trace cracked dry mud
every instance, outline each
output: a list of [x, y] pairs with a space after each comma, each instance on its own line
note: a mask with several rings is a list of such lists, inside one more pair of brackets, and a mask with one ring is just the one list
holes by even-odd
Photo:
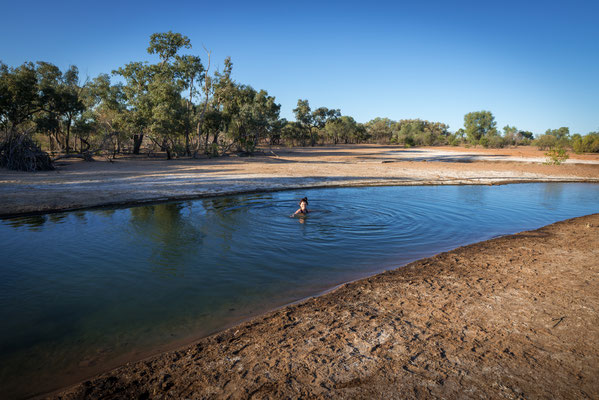
[[369, 278], [346, 284], [327, 294], [278, 310], [197, 342], [192, 345], [142, 361], [128, 364], [50, 396], [64, 399], [97, 398], [109, 399], [126, 398], [180, 399], [233, 398], [599, 398], [599, 213], [561, 222], [536, 230], [503, 237], [463, 247]]

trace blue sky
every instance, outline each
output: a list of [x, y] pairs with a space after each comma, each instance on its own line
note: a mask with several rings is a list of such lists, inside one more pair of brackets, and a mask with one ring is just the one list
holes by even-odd
[[82, 76], [108, 72], [131, 61], [154, 60], [146, 51], [149, 35], [170, 30], [188, 35], [194, 47], [189, 51], [205, 59], [202, 44], [213, 51], [213, 66], [222, 66], [224, 57], [231, 56], [234, 65], [233, 76], [238, 81], [269, 92], [282, 106], [282, 116], [290, 119], [298, 98], [308, 99], [312, 107], [340, 108], [343, 113], [363, 123], [377, 116], [394, 119], [419, 118], [449, 123], [451, 131], [461, 128], [465, 112], [491, 110], [500, 128], [507, 124], [536, 133], [566, 125], [573, 132], [599, 131], [599, 32], [599, 1], [486, 1], [302, 2], [105, 1], [90, 3], [82, 1], [19, 2], [0, 0], [3, 17], [0, 33], [0, 60], [14, 66], [26, 61], [44, 60], [65, 68], [71, 64], [78, 65]]

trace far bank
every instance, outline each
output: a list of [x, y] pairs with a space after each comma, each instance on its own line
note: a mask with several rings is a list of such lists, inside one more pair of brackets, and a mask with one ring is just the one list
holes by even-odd
[[78, 209], [109, 205], [122, 205], [196, 198], [239, 193], [315, 187], [385, 185], [501, 184], [519, 182], [599, 182], [599, 155], [573, 155], [566, 165], [544, 165], [544, 152], [530, 148], [502, 149], [482, 149], [446, 147], [438, 148], [405, 148], [397, 146], [369, 145], [348, 145], [346, 146], [298, 148], [279, 148], [251, 157], [229, 157], [206, 159], [190, 159], [168, 160], [143, 157], [121, 158], [112, 163], [100, 159], [96, 161], [65, 160], [60, 162], [56, 171], [29, 173], [0, 170], [0, 216], [19, 215]]

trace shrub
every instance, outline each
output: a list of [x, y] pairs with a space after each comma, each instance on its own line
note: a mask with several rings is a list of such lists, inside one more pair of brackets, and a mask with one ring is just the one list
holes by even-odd
[[459, 146], [461, 143], [461, 139], [455, 135], [450, 135], [448, 139], [448, 144], [452, 146]]
[[557, 144], [557, 139], [555, 136], [546, 134], [542, 135], [532, 143], [539, 148], [538, 149], [540, 150], [548, 150], [556, 146]]
[[554, 146], [547, 152], [545, 154], [548, 158], [545, 164], [550, 164], [559, 165], [569, 158], [566, 149], [561, 146]]
[[488, 139], [487, 147], [492, 148], [502, 148], [506, 146], [506, 141], [503, 137], [499, 136], [490, 136]]
[[580, 136], [573, 138], [572, 143], [573, 150], [577, 153], [590, 152], [599, 152], [599, 133], [592, 132], [584, 136]]

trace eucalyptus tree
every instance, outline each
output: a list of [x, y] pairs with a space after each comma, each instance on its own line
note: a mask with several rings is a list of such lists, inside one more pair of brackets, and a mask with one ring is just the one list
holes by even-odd
[[29, 62], [25, 63], [18, 67], [12, 68], [0, 62], [0, 124], [5, 132], [13, 132], [22, 124], [32, 119], [35, 114], [41, 110], [41, 103], [38, 90], [38, 76], [34, 64]]
[[[239, 87], [231, 78], [233, 64], [228, 56], [224, 61], [224, 67], [222, 72], [216, 71], [213, 78], [206, 77], [209, 87], [204, 94], [207, 100], [212, 92], [210, 115], [211, 123], [204, 128], [205, 142], [204, 149], [207, 154], [215, 154], [214, 148], [218, 145], [218, 141], [220, 132], [228, 133], [230, 125], [235, 115], [239, 113], [241, 104], [240, 99], [242, 92]], [[213, 135], [212, 147], [209, 147], [209, 136], [211, 132]], [[204, 110], [200, 115], [202, 126], [205, 114]], [[218, 124], [214, 123], [218, 120]], [[218, 118], [215, 117], [218, 113]]]
[[351, 116], [341, 116], [337, 118], [328, 120], [325, 124], [324, 131], [327, 138], [335, 144], [342, 142], [346, 144], [351, 143], [359, 143], [365, 141], [369, 136], [364, 125], [357, 123]]
[[[85, 93], [87, 110], [82, 114], [80, 119], [75, 123], [75, 127], [84, 133], [92, 134], [95, 141], [95, 147], [99, 150], [105, 150], [108, 142], [113, 143], [116, 139], [116, 152], [120, 151], [120, 143], [127, 140], [131, 137], [131, 132], [138, 132], [138, 130], [129, 126], [127, 105], [122, 83], [112, 84], [110, 76], [106, 74], [101, 74], [88, 84]], [[91, 145], [86, 137], [85, 142], [89, 149]], [[139, 152], [139, 147], [133, 150]]]
[[204, 81], [206, 72], [199, 56], [188, 55], [180, 56], [176, 56], [175, 67], [176, 71], [183, 83], [183, 89], [188, 91], [188, 96], [186, 100], [185, 127], [185, 151], [187, 156], [191, 155], [190, 142], [191, 127], [194, 119], [195, 109], [194, 98], [199, 96], [201, 84]]
[[365, 128], [372, 139], [373, 140], [378, 143], [387, 143], [391, 142], [395, 132], [397, 122], [387, 118], [382, 118], [378, 117], [369, 121], [365, 124]]
[[63, 120], [66, 131], [66, 136], [65, 140], [66, 146], [66, 153], [70, 153], [70, 137], [72, 125], [75, 118], [83, 112], [86, 108], [82, 98], [82, 93], [84, 90], [85, 86], [79, 84], [79, 77], [78, 68], [75, 66], [70, 66], [63, 74], [62, 84], [60, 86], [60, 92]]
[[32, 121], [34, 116], [40, 111], [43, 105], [40, 100], [37, 73], [35, 67], [31, 62], [12, 69], [0, 62], [0, 123], [5, 133], [0, 138], [0, 166], [16, 170], [32, 171], [53, 169], [52, 161], [47, 153], [43, 152], [39, 146], [31, 137], [31, 129], [34, 125]]
[[300, 142], [301, 146], [306, 146], [307, 140], [311, 138], [312, 134], [313, 117], [309, 103], [309, 101], [307, 100], [298, 99], [297, 106], [293, 111], [297, 122], [304, 132], [300, 135], [297, 134], [300, 132], [294, 132], [296, 139]]
[[280, 110], [280, 104], [275, 103], [275, 97], [268, 95], [268, 91], [263, 90], [256, 92], [254, 90], [254, 97], [250, 109], [250, 114], [251, 126], [255, 133], [253, 136], [253, 143], [248, 143], [250, 148], [255, 148], [260, 140], [267, 138], [270, 145], [272, 142], [272, 138], [277, 135], [281, 125], [279, 118]]
[[497, 134], [496, 123], [493, 114], [489, 111], [470, 112], [464, 116], [464, 127], [469, 141], [473, 144], [478, 144], [481, 139], [486, 136], [492, 136]]
[[85, 89], [85, 85], [80, 85], [79, 80], [79, 74], [76, 66], [70, 66], [63, 74], [57, 66], [50, 63], [44, 62], [38, 62], [36, 72], [38, 76], [38, 91], [40, 98], [41, 112], [37, 117], [37, 121], [38, 127], [51, 133], [53, 132], [59, 147], [63, 148], [68, 155], [71, 150], [71, 129], [74, 119], [85, 110], [85, 105], [82, 100], [82, 93]]
[[170, 160], [174, 152], [178, 154], [182, 151], [179, 149], [178, 134], [184, 130], [184, 123], [186, 111], [181, 96], [181, 87], [167, 74], [155, 74], [149, 85], [149, 92], [152, 105], [152, 115], [149, 132], [149, 138], [163, 150], [167, 155]]
[[276, 125], [279, 119], [280, 105], [275, 102], [275, 98], [271, 96], [264, 90], [256, 91], [252, 87], [244, 85], [234, 85], [232, 95], [228, 100], [223, 110], [224, 114], [228, 116], [230, 122], [227, 131], [229, 137], [238, 150], [248, 153], [254, 152], [259, 143], [262, 139], [267, 138], [272, 129], [276, 129]]
[[306, 139], [310, 139], [310, 144], [314, 146], [317, 138], [316, 134], [316, 130], [325, 128], [326, 122], [340, 117], [340, 110], [336, 109], [329, 109], [325, 107], [321, 107], [313, 111], [312, 111], [308, 100], [298, 99], [297, 106], [293, 111], [297, 121], [306, 131], [306, 137], [301, 138], [302, 145], [306, 146]]
[[291, 146], [295, 146], [297, 142], [305, 145], [305, 130], [301, 123], [296, 121], [289, 121], [281, 127], [281, 136], [286, 142], [291, 144]]
[[569, 138], [570, 132], [568, 127], [561, 127], [557, 129], [550, 129], [546, 130], [545, 134], [555, 136], [557, 140], [562, 140], [566, 139], [567, 140]]
[[155, 33], [150, 36], [150, 44], [146, 51], [150, 54], [157, 54], [159, 57], [163, 66], [169, 63], [170, 60], [175, 57], [178, 51], [182, 48], [190, 49], [192, 47], [189, 38], [179, 33], [175, 33], [171, 31], [163, 33]]
[[61, 133], [61, 128], [60, 119], [62, 108], [62, 102], [60, 98], [60, 94], [59, 87], [62, 74], [59, 68], [51, 63], [43, 62], [37, 62], [37, 66], [36, 71], [38, 84], [37, 89], [40, 97], [39, 102], [42, 106], [39, 113], [36, 114], [35, 119], [37, 130], [41, 132], [45, 132], [48, 136], [51, 151], [54, 151], [54, 140], [59, 150], [62, 150], [66, 145], [63, 140]]
[[[328, 121], [332, 121], [337, 119], [341, 116], [340, 109], [329, 109], [325, 107], [320, 107], [312, 112], [312, 127], [315, 131], [319, 131], [323, 129]], [[318, 136], [311, 131], [310, 139], [311, 141], [311, 145], [314, 146]]]
[[422, 145], [436, 145], [447, 144], [449, 135], [449, 125], [439, 122], [433, 122], [424, 120], [424, 124], [422, 132], [420, 135], [416, 136], [416, 140], [417, 144]]
[[151, 123], [153, 107], [149, 90], [149, 85], [153, 78], [152, 70], [147, 62], [132, 62], [112, 72], [113, 74], [120, 75], [125, 81], [122, 87], [123, 96], [128, 106], [122, 110], [123, 116], [122, 115], [123, 124], [132, 133], [134, 145], [133, 150], [133, 154], [139, 154], [140, 147]]

